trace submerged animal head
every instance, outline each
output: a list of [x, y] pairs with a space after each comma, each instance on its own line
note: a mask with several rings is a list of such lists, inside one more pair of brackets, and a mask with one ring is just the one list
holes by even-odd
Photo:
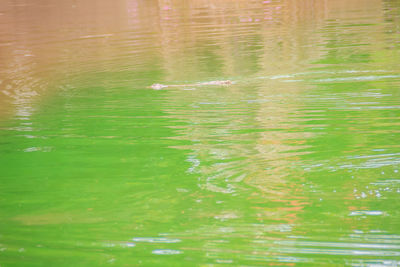
[[160, 83], [157, 83], [153, 84], [149, 87], [155, 90], [160, 90], [166, 87], [167, 87], [167, 85], [159, 84]]

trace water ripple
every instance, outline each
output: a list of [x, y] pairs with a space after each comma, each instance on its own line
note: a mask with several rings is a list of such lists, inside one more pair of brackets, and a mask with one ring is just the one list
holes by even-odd
[[182, 241], [179, 239], [160, 238], [144, 237], [139, 237], [137, 238], [133, 238], [132, 240], [136, 242], [154, 243], [177, 243]]
[[152, 254], [161, 255], [175, 255], [182, 254], [183, 252], [179, 250], [163, 249], [156, 249], [158, 250], [154, 250], [153, 249]]

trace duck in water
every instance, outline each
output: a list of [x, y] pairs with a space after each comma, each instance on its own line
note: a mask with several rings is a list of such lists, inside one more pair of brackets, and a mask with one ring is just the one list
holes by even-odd
[[227, 86], [233, 84], [233, 82], [229, 80], [218, 80], [216, 81], [202, 82], [191, 84], [181, 84], [171, 85], [167, 85], [156, 83], [149, 87], [155, 90], [160, 90], [164, 88], [171, 87], [182, 87], [199, 86], [212, 85], [223, 86]]

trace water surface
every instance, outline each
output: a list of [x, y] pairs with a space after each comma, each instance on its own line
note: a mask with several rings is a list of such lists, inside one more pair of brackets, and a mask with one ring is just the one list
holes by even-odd
[[[388, 0], [314, 1], [310, 0], [282, 1], [154, 1], [135, 0], [101, 1], [66, 1], [2, 1], [0, 8], [0, 266], [260, 266], [276, 265], [281, 266], [400, 266], [400, 148], [399, 144], [400, 84], [400, 3]], [[158, 91], [148, 87], [155, 83], [173, 85]], [[232, 85], [215, 85], [206, 83], [230, 79]]]

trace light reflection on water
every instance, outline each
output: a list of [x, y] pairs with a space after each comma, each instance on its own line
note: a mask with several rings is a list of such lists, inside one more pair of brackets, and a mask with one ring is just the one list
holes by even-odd
[[[137, 0], [91, 1], [62, 1], [56, 4], [40, 1], [0, 2], [0, 149], [1, 153], [0, 256], [4, 265], [142, 265], [146, 266], [239, 265], [314, 265], [399, 266], [400, 243], [398, 201], [400, 193], [398, 129], [399, 121], [399, 3], [390, 0], [312, 1], [143, 1]], [[149, 86], [156, 83], [174, 85], [154, 91]], [[230, 80], [233, 84], [217, 85], [214, 81]]]

